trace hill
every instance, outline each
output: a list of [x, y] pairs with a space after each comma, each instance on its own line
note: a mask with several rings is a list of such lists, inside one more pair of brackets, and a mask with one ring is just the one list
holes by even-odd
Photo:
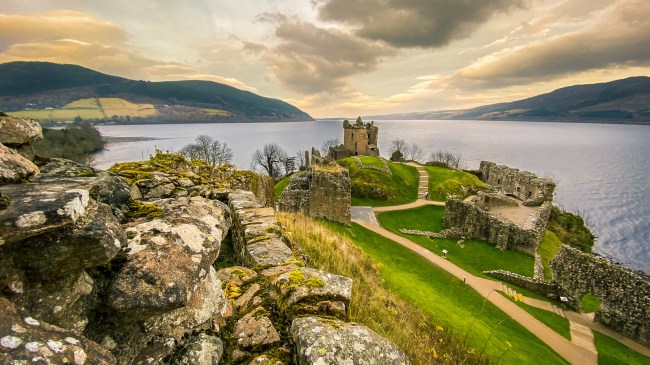
[[639, 76], [603, 83], [572, 86], [558, 89], [552, 92], [521, 100], [478, 107], [470, 109], [395, 114], [366, 117], [376, 119], [444, 119], [467, 120], [515, 120], [589, 122], [631, 123], [644, 124], [650, 124], [650, 77]]
[[[283, 101], [265, 97], [216, 82], [195, 80], [155, 82], [133, 80], [104, 74], [81, 66], [40, 62], [13, 62], [0, 65], [0, 110], [23, 116], [33, 116], [45, 120], [65, 120], [78, 115], [85, 119], [82, 113], [75, 113], [75, 108], [82, 109], [94, 119], [116, 122], [230, 122], [269, 121], [296, 121], [313, 120], [308, 114]], [[133, 112], [147, 109], [145, 113]], [[112, 106], [105, 109], [105, 102]], [[113, 107], [117, 104], [126, 107]]]

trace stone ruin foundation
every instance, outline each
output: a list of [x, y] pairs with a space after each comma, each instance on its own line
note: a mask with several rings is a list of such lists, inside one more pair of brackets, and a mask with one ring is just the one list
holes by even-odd
[[538, 246], [542, 239], [550, 214], [552, 206], [549, 201], [536, 208], [522, 206], [518, 200], [501, 195], [480, 192], [476, 197], [464, 201], [454, 198], [448, 199], [445, 205], [445, 214], [443, 223], [446, 228], [456, 230], [461, 236], [484, 240], [494, 244], [501, 250], [509, 249], [525, 253], [534, 256]]
[[289, 184], [279, 199], [279, 210], [289, 212], [299, 212], [312, 217], [319, 217], [342, 223], [350, 226], [351, 186], [348, 170], [337, 165], [313, 165], [310, 170], [294, 174], [290, 179]]

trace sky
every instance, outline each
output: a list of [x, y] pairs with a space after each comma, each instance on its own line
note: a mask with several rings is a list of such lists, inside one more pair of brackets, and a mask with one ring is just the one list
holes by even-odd
[[0, 0], [0, 63], [23, 60], [78, 64], [101, 72], [139, 80], [155, 81], [193, 79], [212, 80], [292, 103], [316, 118], [458, 109], [525, 98], [569, 85], [609, 81], [631, 76], [650, 75], [650, 0], [227, 0], [102, 0]]

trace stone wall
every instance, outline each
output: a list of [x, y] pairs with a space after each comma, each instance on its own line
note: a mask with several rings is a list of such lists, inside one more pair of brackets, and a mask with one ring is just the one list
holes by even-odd
[[399, 348], [364, 325], [347, 322], [352, 291], [352, 279], [304, 266], [303, 262], [295, 257], [289, 245], [289, 235], [283, 235], [276, 223], [273, 210], [261, 206], [251, 192], [236, 191], [229, 193], [228, 202], [233, 220], [232, 235], [236, 258], [243, 267], [231, 267], [220, 270], [217, 275], [225, 284], [227, 297], [234, 296], [232, 340], [224, 345], [224, 363], [261, 364], [276, 364], [293, 363], [294, 359], [303, 365], [338, 363], [368, 363], [406, 365], [410, 363], [408, 357]]
[[459, 230], [463, 236], [487, 241], [494, 244], [500, 249], [509, 249], [529, 254], [534, 255], [541, 240], [550, 215], [551, 203], [547, 202], [538, 210], [537, 214], [529, 219], [525, 226], [521, 226], [492, 214], [484, 207], [478, 203], [481, 198], [477, 196], [471, 201], [464, 201], [454, 198], [448, 199], [445, 204], [445, 215], [442, 222], [446, 228]]
[[538, 206], [547, 201], [552, 201], [555, 187], [555, 182], [549, 179], [541, 178], [530, 172], [520, 170], [497, 164], [487, 161], [481, 161], [480, 166], [480, 177], [482, 181], [496, 188], [500, 189], [507, 194], [512, 195], [523, 201], [526, 206]]
[[558, 297], [559, 288], [556, 283], [544, 280], [532, 278], [515, 273], [503, 270], [490, 270], [483, 273], [501, 280], [537, 293], [554, 299]]
[[581, 298], [589, 292], [602, 300], [601, 309], [596, 313], [595, 320], [628, 337], [646, 345], [650, 345], [650, 282], [629, 270], [606, 260], [583, 252], [569, 246], [563, 245], [550, 264], [553, 270], [553, 278], [558, 284], [563, 295], [568, 297], [572, 306], [578, 307]]
[[331, 165], [323, 166], [313, 165], [309, 171], [296, 173], [290, 179], [289, 184], [279, 198], [279, 211], [300, 212], [308, 216], [328, 219], [350, 225], [351, 185], [348, 170], [337, 165]]

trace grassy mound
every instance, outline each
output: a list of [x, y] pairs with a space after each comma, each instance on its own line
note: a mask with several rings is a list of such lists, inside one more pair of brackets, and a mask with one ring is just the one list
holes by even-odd
[[616, 365], [620, 364], [633, 365], [637, 365], [650, 364], [650, 358], [631, 349], [617, 341], [601, 333], [594, 331], [594, 339], [595, 345], [598, 351], [598, 364], [603, 365]]
[[382, 226], [395, 234], [405, 237], [435, 253], [441, 256], [443, 248], [448, 251], [447, 256], [450, 261], [471, 273], [478, 276], [486, 277], [482, 271], [503, 269], [527, 276], [533, 276], [534, 258], [525, 254], [509, 250], [501, 251], [492, 244], [477, 240], [469, 240], [464, 243], [464, 247], [459, 246], [456, 239], [431, 239], [425, 236], [410, 235], [401, 233], [398, 229], [414, 229], [427, 231], [438, 232], [443, 229], [442, 220], [444, 213], [444, 207], [431, 205], [407, 210], [380, 213], [377, 217]]
[[[468, 352], [493, 362], [513, 364], [518, 363], [527, 364], [536, 363], [541, 359], [554, 364], [564, 364], [565, 360], [535, 336], [477, 293], [472, 288], [445, 271], [427, 261], [417, 254], [354, 223], [350, 229], [334, 224], [330, 226], [343, 234], [374, 260], [381, 264], [381, 276], [390, 290], [399, 298], [413, 304], [427, 314], [443, 328], [450, 328], [463, 339], [469, 348]], [[400, 319], [406, 324], [412, 320], [400, 312]], [[452, 363], [463, 363], [462, 359], [453, 359]], [[430, 358], [426, 364], [438, 363]]]
[[[359, 168], [353, 158], [346, 158], [338, 161], [340, 165], [346, 168], [350, 171], [352, 198], [352, 205], [371, 206], [384, 206], [405, 204], [417, 200], [419, 176], [416, 169], [410, 166], [396, 163], [387, 162], [392, 175], [372, 169], [364, 168]], [[377, 157], [361, 156], [360, 159], [364, 165], [374, 166], [383, 169], [385, 164]]]
[[595, 242], [595, 237], [588, 227], [586, 227], [584, 220], [581, 216], [562, 210], [555, 206], [552, 209], [550, 218], [548, 224], [547, 229], [555, 233], [560, 240], [564, 243], [579, 249], [585, 252], [591, 252], [593, 246]]
[[441, 201], [445, 201], [448, 195], [457, 195], [463, 198], [476, 193], [479, 189], [488, 189], [487, 185], [481, 181], [474, 175], [458, 170], [454, 170], [443, 167], [423, 165], [429, 175], [429, 182], [428, 187], [431, 200]]

